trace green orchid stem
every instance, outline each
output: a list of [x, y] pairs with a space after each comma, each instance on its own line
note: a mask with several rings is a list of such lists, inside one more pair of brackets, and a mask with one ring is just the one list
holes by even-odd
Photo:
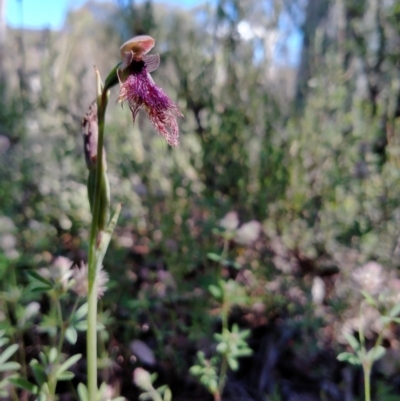
[[370, 376], [371, 378], [371, 365], [368, 361], [365, 365], [365, 363], [363, 364], [364, 378], [364, 387], [365, 397], [365, 401], [370, 401], [371, 399]]
[[87, 352], [88, 374], [88, 391], [90, 400], [96, 400], [98, 388], [97, 387], [97, 328], [96, 330], [97, 322], [97, 297], [96, 284], [94, 281], [88, 296], [88, 310], [87, 321], [88, 325], [87, 332]]
[[87, 321], [88, 325], [87, 334], [87, 352], [88, 376], [87, 383], [89, 400], [96, 400], [98, 391], [97, 382], [97, 280], [98, 266], [101, 266], [102, 260], [98, 260], [100, 254], [98, 251], [101, 239], [101, 233], [98, 226], [100, 209], [100, 200], [103, 180], [101, 179], [104, 170], [103, 157], [104, 126], [105, 122], [105, 114], [108, 98], [108, 91], [102, 88], [101, 80], [97, 69], [96, 68], [97, 84], [98, 133], [96, 172], [94, 194], [88, 195], [93, 197], [93, 208], [89, 247], [88, 264], [88, 310]]

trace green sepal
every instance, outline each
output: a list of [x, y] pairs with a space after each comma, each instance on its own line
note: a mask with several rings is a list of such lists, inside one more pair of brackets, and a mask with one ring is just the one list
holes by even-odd
[[107, 77], [105, 81], [104, 90], [108, 90], [112, 88], [114, 86], [119, 83], [118, 72], [118, 70], [122, 63], [118, 63], [110, 72]]

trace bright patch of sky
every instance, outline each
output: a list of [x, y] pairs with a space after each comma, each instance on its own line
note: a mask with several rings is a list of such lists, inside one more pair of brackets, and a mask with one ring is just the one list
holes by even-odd
[[[255, 39], [259, 41], [254, 55], [255, 61], [263, 59], [266, 56], [277, 64], [281, 64], [298, 65], [302, 39], [301, 33], [297, 30], [293, 30], [287, 29], [292, 25], [288, 18], [282, 18], [278, 30], [266, 32], [264, 27], [251, 25], [245, 20], [239, 23], [238, 28], [239, 33], [244, 40], [253, 40]], [[87, 0], [5, 0], [6, 4], [6, 20], [8, 25], [15, 28], [44, 29], [42, 28], [57, 29], [61, 29], [68, 11], [72, 9], [77, 9], [87, 2]], [[162, 2], [177, 6], [188, 8], [203, 3], [208, 0], [155, 0], [153, 3]], [[96, 0], [99, 1], [113, 1], [111, 0]]]
[[[60, 29], [63, 25], [68, 10], [78, 8], [85, 4], [87, 0], [5, 0], [6, 4], [6, 20], [8, 25], [15, 28], [21, 27], [35, 29], [49, 28], [52, 29]], [[175, 5], [179, 5], [183, 7], [189, 7], [194, 6], [202, 2], [201, 0], [167, 0], [166, 2]]]
[[275, 64], [295, 66], [299, 64], [301, 46], [302, 44], [302, 34], [299, 29], [288, 26], [288, 21], [284, 24], [281, 23], [279, 28], [267, 30], [262, 26], [253, 25], [244, 20], [238, 24], [238, 31], [243, 40], [251, 40], [255, 41], [254, 60], [257, 62], [265, 59], [271, 61]]

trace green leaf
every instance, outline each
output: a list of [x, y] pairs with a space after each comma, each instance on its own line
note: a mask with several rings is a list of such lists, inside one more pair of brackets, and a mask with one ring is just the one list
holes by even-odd
[[40, 352], [39, 354], [39, 358], [41, 362], [42, 366], [44, 366], [48, 365], [49, 362], [47, 356], [44, 352]]
[[72, 380], [74, 377], [74, 373], [69, 371], [63, 371], [65, 372], [57, 373], [56, 376], [58, 381], [65, 381]]
[[37, 394], [38, 392], [38, 387], [24, 378], [22, 377], [17, 377], [15, 378], [10, 378], [9, 381], [18, 387], [26, 390], [33, 394]]
[[34, 293], [38, 293], [47, 292], [51, 290], [52, 290], [53, 287], [45, 286], [37, 286], [39, 287], [34, 287], [30, 289], [30, 292]]
[[41, 387], [47, 382], [47, 376], [44, 369], [39, 363], [36, 359], [32, 360], [30, 364], [33, 374], [38, 385]]
[[165, 390], [164, 395], [164, 401], [172, 401], [172, 393], [169, 387], [168, 386]]
[[77, 389], [78, 394], [79, 396], [79, 400], [82, 401], [90, 401], [89, 398], [89, 396], [87, 388], [83, 383], [79, 383]]
[[371, 306], [376, 308], [377, 306], [376, 300], [367, 292], [363, 290], [360, 290], [361, 293], [364, 297], [367, 303]]
[[0, 372], [8, 372], [14, 371], [20, 369], [21, 365], [19, 363], [15, 362], [6, 362], [0, 365]]
[[68, 342], [73, 345], [76, 344], [77, 338], [77, 330], [73, 327], [68, 327], [65, 333], [65, 336]]
[[399, 315], [400, 311], [400, 302], [393, 306], [394, 307], [390, 310], [389, 315], [391, 317], [395, 317]]
[[68, 369], [78, 361], [82, 356], [81, 354], [77, 354], [72, 356], [60, 366], [58, 368], [56, 372], [57, 372], [57, 376]]
[[208, 286], [208, 289], [211, 294], [216, 300], [220, 301], [222, 298], [223, 294], [222, 290], [219, 286], [212, 284]]
[[53, 288], [53, 283], [49, 280], [41, 276], [40, 274], [33, 270], [27, 270], [26, 273], [32, 278], [42, 283], [46, 286], [48, 286], [51, 288]]
[[381, 322], [385, 325], [388, 324], [396, 319], [397, 318], [393, 318], [389, 316], [380, 316], [380, 318]]
[[236, 358], [231, 356], [230, 355], [227, 360], [229, 367], [234, 371], [235, 371], [239, 368], [239, 364]]
[[103, 323], [99, 322], [97, 322], [96, 326], [96, 330], [99, 331], [105, 330], [105, 325]]
[[344, 333], [344, 335], [348, 343], [351, 347], [356, 353], [360, 350], [360, 345], [358, 341], [353, 335], [346, 333]]
[[222, 354], [225, 354], [228, 350], [228, 344], [224, 342], [222, 342], [218, 344], [216, 348], [216, 351]]
[[118, 74], [117, 72], [120, 67], [122, 63], [120, 62], [111, 70], [106, 79], [105, 82], [104, 90], [106, 90], [110, 89], [114, 86], [119, 83]]
[[58, 350], [54, 347], [52, 347], [49, 352], [48, 357], [49, 363], [52, 364], [57, 360], [58, 354]]
[[200, 374], [201, 374], [202, 368], [201, 366], [195, 365], [191, 367], [190, 367], [189, 371], [192, 375], [197, 376]]
[[235, 352], [236, 357], [244, 357], [249, 356], [253, 354], [253, 350], [250, 348], [243, 348], [245, 349], [241, 349]]
[[79, 320], [80, 320], [87, 316], [88, 310], [88, 303], [86, 302], [78, 308], [76, 312], [75, 311], [74, 319]]
[[373, 362], [378, 360], [384, 356], [386, 352], [386, 349], [382, 346], [377, 346], [370, 350], [367, 354], [367, 358]]
[[215, 253], [207, 253], [207, 258], [211, 260], [217, 262], [219, 262], [224, 259], [219, 255]]
[[85, 321], [81, 321], [75, 324], [75, 326], [76, 330], [81, 331], [86, 331], [88, 326], [87, 327], [87, 322]]
[[19, 347], [19, 345], [18, 344], [14, 344], [10, 346], [3, 351], [0, 356], [0, 366], [5, 362], [16, 352]]
[[347, 352], [343, 352], [338, 355], [337, 358], [340, 361], [347, 362], [354, 365], [361, 365], [361, 363], [358, 357], [355, 355], [351, 353]]

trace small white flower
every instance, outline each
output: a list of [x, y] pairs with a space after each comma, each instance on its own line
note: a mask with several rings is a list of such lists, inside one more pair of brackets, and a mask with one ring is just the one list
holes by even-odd
[[219, 221], [219, 226], [223, 228], [227, 231], [234, 231], [239, 225], [239, 220], [238, 216], [236, 212], [233, 211], [228, 213]]
[[[74, 279], [74, 283], [71, 289], [80, 296], [85, 298], [88, 294], [88, 290], [89, 286], [88, 281], [88, 265], [82, 262], [81, 263], [80, 269], [76, 264], [73, 269], [72, 274]], [[107, 289], [106, 284], [109, 280], [107, 273], [102, 269], [98, 272], [97, 283], [97, 294], [98, 298], [102, 297]]]
[[68, 289], [70, 281], [72, 277], [72, 273], [71, 266], [74, 264], [71, 260], [65, 257], [59, 256], [53, 262], [49, 268], [40, 269], [40, 274], [44, 277], [48, 279], [53, 281], [54, 283], [59, 285], [64, 292]]
[[260, 235], [261, 230], [261, 226], [260, 222], [256, 221], [255, 219], [244, 224], [237, 230], [235, 239], [233, 240], [239, 244], [248, 246], [249, 245], [250, 245], [258, 239]]

